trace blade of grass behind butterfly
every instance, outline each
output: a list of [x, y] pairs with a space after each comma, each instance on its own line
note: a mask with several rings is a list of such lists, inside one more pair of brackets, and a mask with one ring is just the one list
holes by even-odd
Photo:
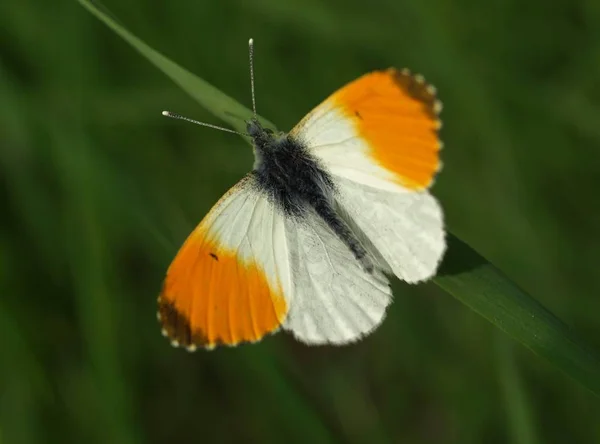
[[[253, 112], [211, 85], [207, 82], [191, 73], [149, 46], [117, 22], [111, 15], [100, 8], [98, 2], [93, 2], [89, 0], [78, 0], [84, 7], [116, 33], [177, 84], [203, 107], [220, 119], [228, 123], [238, 132], [246, 133], [245, 120], [253, 116]], [[267, 127], [275, 129], [274, 125], [266, 119], [259, 117], [262, 124]]]
[[434, 279], [435, 283], [513, 338], [547, 360], [594, 393], [600, 396], [600, 360], [595, 351], [566, 325], [536, 300], [527, 294], [469, 246], [453, 235], [448, 235], [448, 250], [438, 274]]

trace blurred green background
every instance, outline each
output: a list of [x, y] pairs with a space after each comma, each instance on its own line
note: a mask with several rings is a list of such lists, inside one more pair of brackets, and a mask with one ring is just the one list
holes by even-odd
[[[75, 1], [48, 2], [23, 0], [0, 2], [0, 443], [346, 442], [353, 443], [600, 443], [600, 402], [596, 397], [518, 344], [431, 283], [413, 288], [395, 281], [395, 300], [383, 325], [363, 342], [345, 347], [306, 347], [283, 333], [256, 345], [191, 354], [171, 347], [160, 334], [154, 306], [166, 268], [182, 241], [215, 201], [252, 166], [252, 151], [240, 137], [163, 118], [163, 108], [216, 124], [221, 124]], [[433, 190], [445, 207], [449, 227], [600, 350], [600, 260], [600, 3], [592, 0], [399, 1], [315, 0], [190, 1], [108, 0], [106, 5], [135, 35], [244, 104], [250, 105], [247, 40], [254, 36], [258, 112], [286, 131], [335, 88], [367, 71], [390, 66], [410, 67], [437, 86], [444, 104], [444, 169]]]

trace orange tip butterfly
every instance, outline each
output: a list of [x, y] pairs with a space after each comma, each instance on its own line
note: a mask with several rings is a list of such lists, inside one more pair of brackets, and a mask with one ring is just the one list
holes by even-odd
[[[247, 133], [253, 140], [255, 159], [253, 170], [223, 196], [189, 236], [170, 265], [158, 301], [158, 315], [165, 337], [189, 350], [259, 341], [267, 334], [284, 329], [306, 344], [344, 344], [359, 340], [381, 324], [392, 296], [387, 274], [413, 284], [434, 276], [446, 248], [442, 208], [428, 190], [441, 166], [439, 137], [441, 104], [436, 98], [436, 91], [422, 76], [392, 69], [368, 73], [339, 89], [302, 119], [289, 133], [275, 133], [261, 126], [256, 115], [253, 68], [253, 41], [249, 40], [250, 66], [254, 117], [247, 121]], [[217, 127], [164, 111], [166, 115], [211, 127]]]

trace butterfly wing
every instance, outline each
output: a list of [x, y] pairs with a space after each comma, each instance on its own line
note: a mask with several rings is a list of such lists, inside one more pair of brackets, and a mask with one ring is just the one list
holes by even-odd
[[442, 106], [435, 96], [435, 89], [425, 83], [423, 78], [404, 71], [391, 69], [367, 74], [340, 89], [309, 113], [289, 134], [304, 144], [334, 178], [337, 190], [335, 198], [341, 214], [346, 216], [373, 255], [383, 259], [383, 269], [392, 272], [407, 282], [416, 282], [429, 278], [435, 273], [445, 249], [445, 238], [442, 212], [438, 203], [427, 191], [441, 165], [439, 154], [442, 145], [437, 133], [441, 125], [438, 114]]
[[430, 278], [435, 272], [445, 249], [445, 237], [442, 211], [436, 199], [426, 191], [408, 192], [393, 192], [374, 188], [339, 177], [336, 195], [336, 203], [341, 209], [340, 213], [349, 215], [355, 225], [355, 233], [366, 244], [367, 251], [384, 259], [382, 269], [392, 272], [399, 278], [409, 283], [414, 283]]
[[223, 196], [187, 239], [169, 267], [158, 302], [159, 308], [158, 315], [163, 327], [163, 333], [171, 339], [175, 345], [181, 345], [193, 349], [197, 346], [211, 348], [218, 344], [233, 345], [243, 342], [260, 340], [266, 334], [277, 330], [285, 320], [290, 306], [291, 280], [290, 256], [287, 250], [284, 216], [257, 186], [253, 175], [249, 174]]
[[367, 273], [348, 247], [312, 208], [306, 208], [302, 218], [286, 218], [286, 236], [288, 241], [291, 263], [294, 302], [283, 325], [284, 329], [293, 333], [296, 338], [308, 344], [322, 344], [327, 343], [342, 344], [357, 340], [377, 327], [383, 320], [386, 308], [391, 301], [391, 291], [386, 277], [378, 270]]

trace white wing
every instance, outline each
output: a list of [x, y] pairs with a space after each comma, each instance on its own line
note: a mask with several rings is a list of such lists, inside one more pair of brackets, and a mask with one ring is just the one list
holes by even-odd
[[292, 268], [293, 298], [294, 302], [283, 325], [284, 329], [292, 332], [298, 339], [310, 344], [334, 343], [341, 344], [355, 341], [375, 329], [383, 320], [386, 308], [391, 301], [391, 291], [386, 277], [377, 269], [371, 274], [365, 271], [350, 250], [316, 213], [310, 210], [303, 219], [286, 219], [286, 237], [288, 241]]
[[356, 231], [360, 232], [359, 237], [371, 254], [384, 260], [384, 270], [390, 270], [399, 278], [407, 282], [412, 283], [427, 279], [434, 275], [446, 248], [444, 227], [442, 210], [436, 199], [426, 191], [401, 191], [392, 192], [370, 187], [347, 179], [336, 178], [337, 191], [335, 196], [337, 203], [342, 210], [340, 214], [352, 220]]

